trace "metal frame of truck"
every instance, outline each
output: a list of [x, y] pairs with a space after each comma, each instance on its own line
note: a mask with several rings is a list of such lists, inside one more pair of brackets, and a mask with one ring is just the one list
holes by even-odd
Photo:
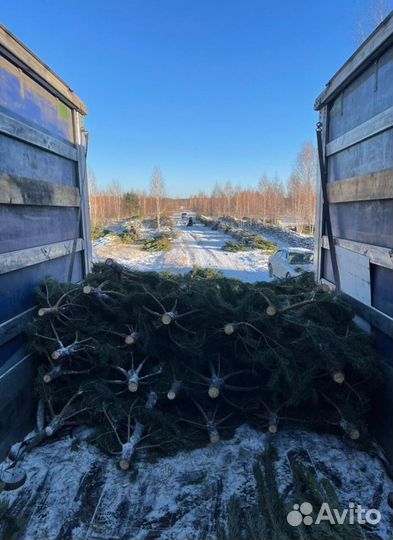
[[86, 160], [87, 134], [83, 126], [83, 118], [87, 113], [86, 107], [65, 82], [61, 79], [31, 51], [3, 26], [0, 26], [0, 298], [0, 456], [4, 451], [8, 443], [27, 430], [31, 421], [31, 392], [34, 367], [25, 345], [24, 330], [34, 311], [34, 289], [47, 274], [65, 282], [69, 273], [72, 281], [79, 281], [89, 272], [91, 256]]
[[[319, 111], [321, 142], [320, 170], [321, 184], [326, 176], [326, 201], [320, 185], [317, 199], [316, 246], [315, 269], [317, 280], [334, 288], [337, 282], [348, 300], [354, 307], [359, 324], [374, 334], [385, 376], [385, 392], [381, 395], [376, 407], [378, 419], [376, 428], [381, 441], [391, 458], [393, 454], [393, 425], [391, 418], [393, 407], [393, 13], [391, 13], [363, 43], [327, 84], [325, 89], [316, 100], [315, 109]], [[332, 227], [329, 235], [329, 219]]]

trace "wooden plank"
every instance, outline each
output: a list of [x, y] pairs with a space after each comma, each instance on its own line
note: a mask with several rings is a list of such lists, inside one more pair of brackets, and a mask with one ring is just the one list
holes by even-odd
[[66, 186], [59, 184], [11, 175], [3, 174], [0, 173], [0, 204], [30, 205], [75, 207], [79, 206], [80, 201], [79, 188]]
[[1, 173], [37, 180], [42, 180], [72, 187], [77, 187], [76, 169], [75, 162], [23, 141], [0, 133], [0, 161], [1, 165], [0, 169]]
[[[335, 238], [335, 244], [340, 247], [365, 256], [369, 258], [371, 263], [391, 269], [393, 269], [393, 250], [388, 248], [368, 244], [339, 238]], [[327, 236], [322, 236], [322, 248], [329, 249]]]
[[0, 43], [10, 54], [23, 63], [28, 73], [33, 76], [37, 77], [50, 86], [58, 93], [62, 96], [83, 114], [87, 114], [87, 109], [85, 104], [81, 101], [67, 84], [44, 63], [29, 49], [20, 41], [7, 29], [2, 25], [0, 25]]
[[37, 246], [67, 241], [75, 237], [76, 227], [76, 220], [78, 209], [74, 207], [44, 206], [14, 205], [0, 204], [0, 253], [5, 253]]
[[328, 181], [335, 181], [348, 179], [354, 177], [361, 176], [393, 168], [393, 128], [379, 133], [372, 137], [332, 155], [328, 159]]
[[320, 110], [322, 106], [331, 101], [350, 81], [354, 79], [359, 72], [363, 69], [366, 63], [369, 63], [379, 55], [382, 50], [393, 42], [393, 13], [391, 13], [375, 30], [360, 46], [348, 60], [338, 71], [327, 84], [325, 89], [317, 98], [314, 106], [315, 110]]
[[[71, 253], [73, 241], [65, 241], [21, 250], [0, 254], [0, 275], [31, 266], [50, 260], [68, 255]], [[76, 252], [82, 251], [84, 242], [80, 237], [77, 241]]]
[[30, 126], [1, 112], [0, 113], [0, 132], [17, 139], [41, 148], [71, 160], [76, 161], [77, 157], [76, 149], [72, 145], [65, 142]]
[[327, 187], [329, 202], [334, 203], [386, 199], [393, 199], [393, 168], [378, 172], [337, 181], [329, 182]]
[[22, 333], [25, 329], [27, 324], [32, 318], [36, 309], [36, 306], [34, 306], [15, 316], [11, 319], [0, 324], [0, 346], [14, 338]]
[[339, 137], [329, 142], [326, 146], [326, 153], [328, 157], [373, 136], [390, 128], [393, 127], [393, 107], [391, 107], [378, 114], [369, 120], [366, 121]]
[[357, 242], [360, 242], [392, 249], [393, 247], [392, 223], [393, 207], [393, 199], [383, 199], [374, 201], [360, 201], [330, 204], [333, 233], [334, 237], [339, 238], [343, 238]]

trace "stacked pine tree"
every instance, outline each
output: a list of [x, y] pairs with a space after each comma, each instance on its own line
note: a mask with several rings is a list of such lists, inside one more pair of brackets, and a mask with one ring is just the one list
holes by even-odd
[[77, 285], [63, 284], [47, 278], [37, 292], [39, 307], [37, 316], [28, 329], [32, 347], [40, 362], [36, 386], [41, 411], [37, 428], [17, 450], [29, 448], [73, 425], [90, 425], [91, 440], [107, 452], [119, 455], [120, 468], [128, 469], [138, 448], [154, 454], [165, 454], [210, 442], [216, 443], [244, 422], [273, 433], [287, 424], [308, 426], [317, 431], [336, 431], [351, 440], [367, 440], [371, 397], [380, 381], [377, 359], [370, 337], [354, 326], [352, 309], [338, 296], [315, 285], [310, 275], [278, 282], [249, 284], [221, 277], [204, 278], [201, 272], [180, 276], [129, 271], [110, 259], [104, 264], [97, 264], [84, 283]]

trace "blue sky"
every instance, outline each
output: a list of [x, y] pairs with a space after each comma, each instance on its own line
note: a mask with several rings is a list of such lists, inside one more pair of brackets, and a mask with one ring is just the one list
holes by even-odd
[[283, 0], [274, 2], [265, 0], [68, 0], [19, 0], [15, 2], [3, 2], [1, 9], [2, 22], [61, 76], [87, 104], [90, 113], [85, 123], [90, 133], [89, 164], [102, 186], [116, 178], [127, 189], [147, 189], [154, 166], [160, 164], [170, 196], [185, 196], [201, 189], [210, 190], [216, 181], [255, 186], [262, 173], [277, 174], [286, 182], [297, 153], [304, 142], [313, 139], [317, 116], [313, 109], [314, 100], [328, 80], [359, 44], [359, 24], [368, 31], [373, 1], [365, 0]]

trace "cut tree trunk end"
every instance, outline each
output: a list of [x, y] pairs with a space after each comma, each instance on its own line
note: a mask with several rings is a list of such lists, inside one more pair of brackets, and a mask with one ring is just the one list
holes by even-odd
[[343, 384], [345, 381], [345, 376], [344, 372], [340, 371], [339, 371], [332, 373], [332, 377], [335, 383], [339, 384]]
[[217, 444], [220, 440], [220, 436], [216, 425], [214, 422], [210, 422], [207, 424], [207, 428], [209, 439], [212, 444]]
[[136, 393], [138, 390], [139, 386], [138, 382], [130, 382], [128, 385], [128, 390], [132, 393]]
[[273, 434], [277, 433], [278, 429], [278, 422], [279, 420], [277, 416], [275, 415], [271, 415], [269, 418], [269, 424], [268, 428], [269, 432]]
[[66, 348], [60, 348], [62, 349], [58, 349], [52, 352], [51, 357], [54, 360], [58, 360], [61, 356], [65, 354], [65, 352], [64, 352]]
[[358, 440], [360, 437], [360, 432], [358, 428], [353, 424], [344, 419], [342, 419], [340, 423], [340, 425], [345, 433], [349, 436], [351, 440]]
[[164, 325], [168, 325], [172, 323], [175, 319], [176, 318], [176, 314], [173, 312], [167, 312], [162, 315], [161, 320]]
[[55, 316], [59, 315], [60, 311], [59, 308], [55, 307], [49, 307], [47, 308], [40, 308], [38, 311], [38, 316], [40, 317], [51, 316]]
[[224, 380], [223, 379], [216, 376], [213, 376], [210, 381], [208, 392], [208, 394], [211, 399], [215, 399], [219, 397], [221, 389], [222, 388], [224, 384]]
[[128, 379], [128, 390], [133, 393], [137, 392], [139, 387], [139, 377], [138, 373], [134, 372], [131, 373]]
[[175, 380], [172, 385], [170, 389], [167, 394], [167, 398], [170, 400], [174, 400], [180, 392], [182, 384], [182, 381], [178, 380]]
[[265, 311], [267, 315], [272, 317], [276, 315], [277, 314], [277, 310], [275, 306], [271, 305], [269, 305], [266, 309]]
[[125, 471], [129, 469], [133, 455], [134, 455], [137, 444], [139, 443], [143, 435], [144, 431], [144, 426], [138, 422], [135, 426], [133, 433], [129, 440], [123, 445], [121, 457], [119, 461], [119, 465], [120, 469]]
[[60, 366], [56, 366], [51, 370], [45, 374], [44, 373], [43, 379], [44, 383], [48, 384], [61, 376], [63, 372], [61, 367]]
[[139, 334], [135, 332], [132, 332], [132, 333], [126, 336], [124, 340], [126, 344], [130, 345], [134, 344], [138, 341], [139, 337]]
[[330, 287], [326, 284], [320, 284], [317, 288], [320, 292], [329, 293], [330, 291]]
[[234, 323], [229, 323], [224, 326], [224, 331], [226, 335], [232, 335], [236, 330], [236, 326], [238, 326]]
[[208, 394], [211, 399], [215, 399], [219, 397], [220, 393], [220, 391], [219, 387], [211, 386], [210, 385], [208, 392]]
[[130, 461], [122, 458], [121, 460], [120, 458], [119, 465], [120, 469], [124, 471], [128, 470], [130, 466]]
[[46, 437], [52, 437], [64, 424], [65, 420], [62, 415], [59, 415], [55, 416], [44, 430]]
[[111, 258], [107, 258], [104, 263], [108, 266], [116, 273], [120, 276], [122, 274], [123, 270], [123, 266]]
[[110, 301], [111, 297], [107, 294], [106, 293], [101, 291], [99, 288], [95, 288], [91, 286], [87, 285], [83, 287], [83, 293], [87, 295], [93, 294], [98, 298], [103, 301]]

